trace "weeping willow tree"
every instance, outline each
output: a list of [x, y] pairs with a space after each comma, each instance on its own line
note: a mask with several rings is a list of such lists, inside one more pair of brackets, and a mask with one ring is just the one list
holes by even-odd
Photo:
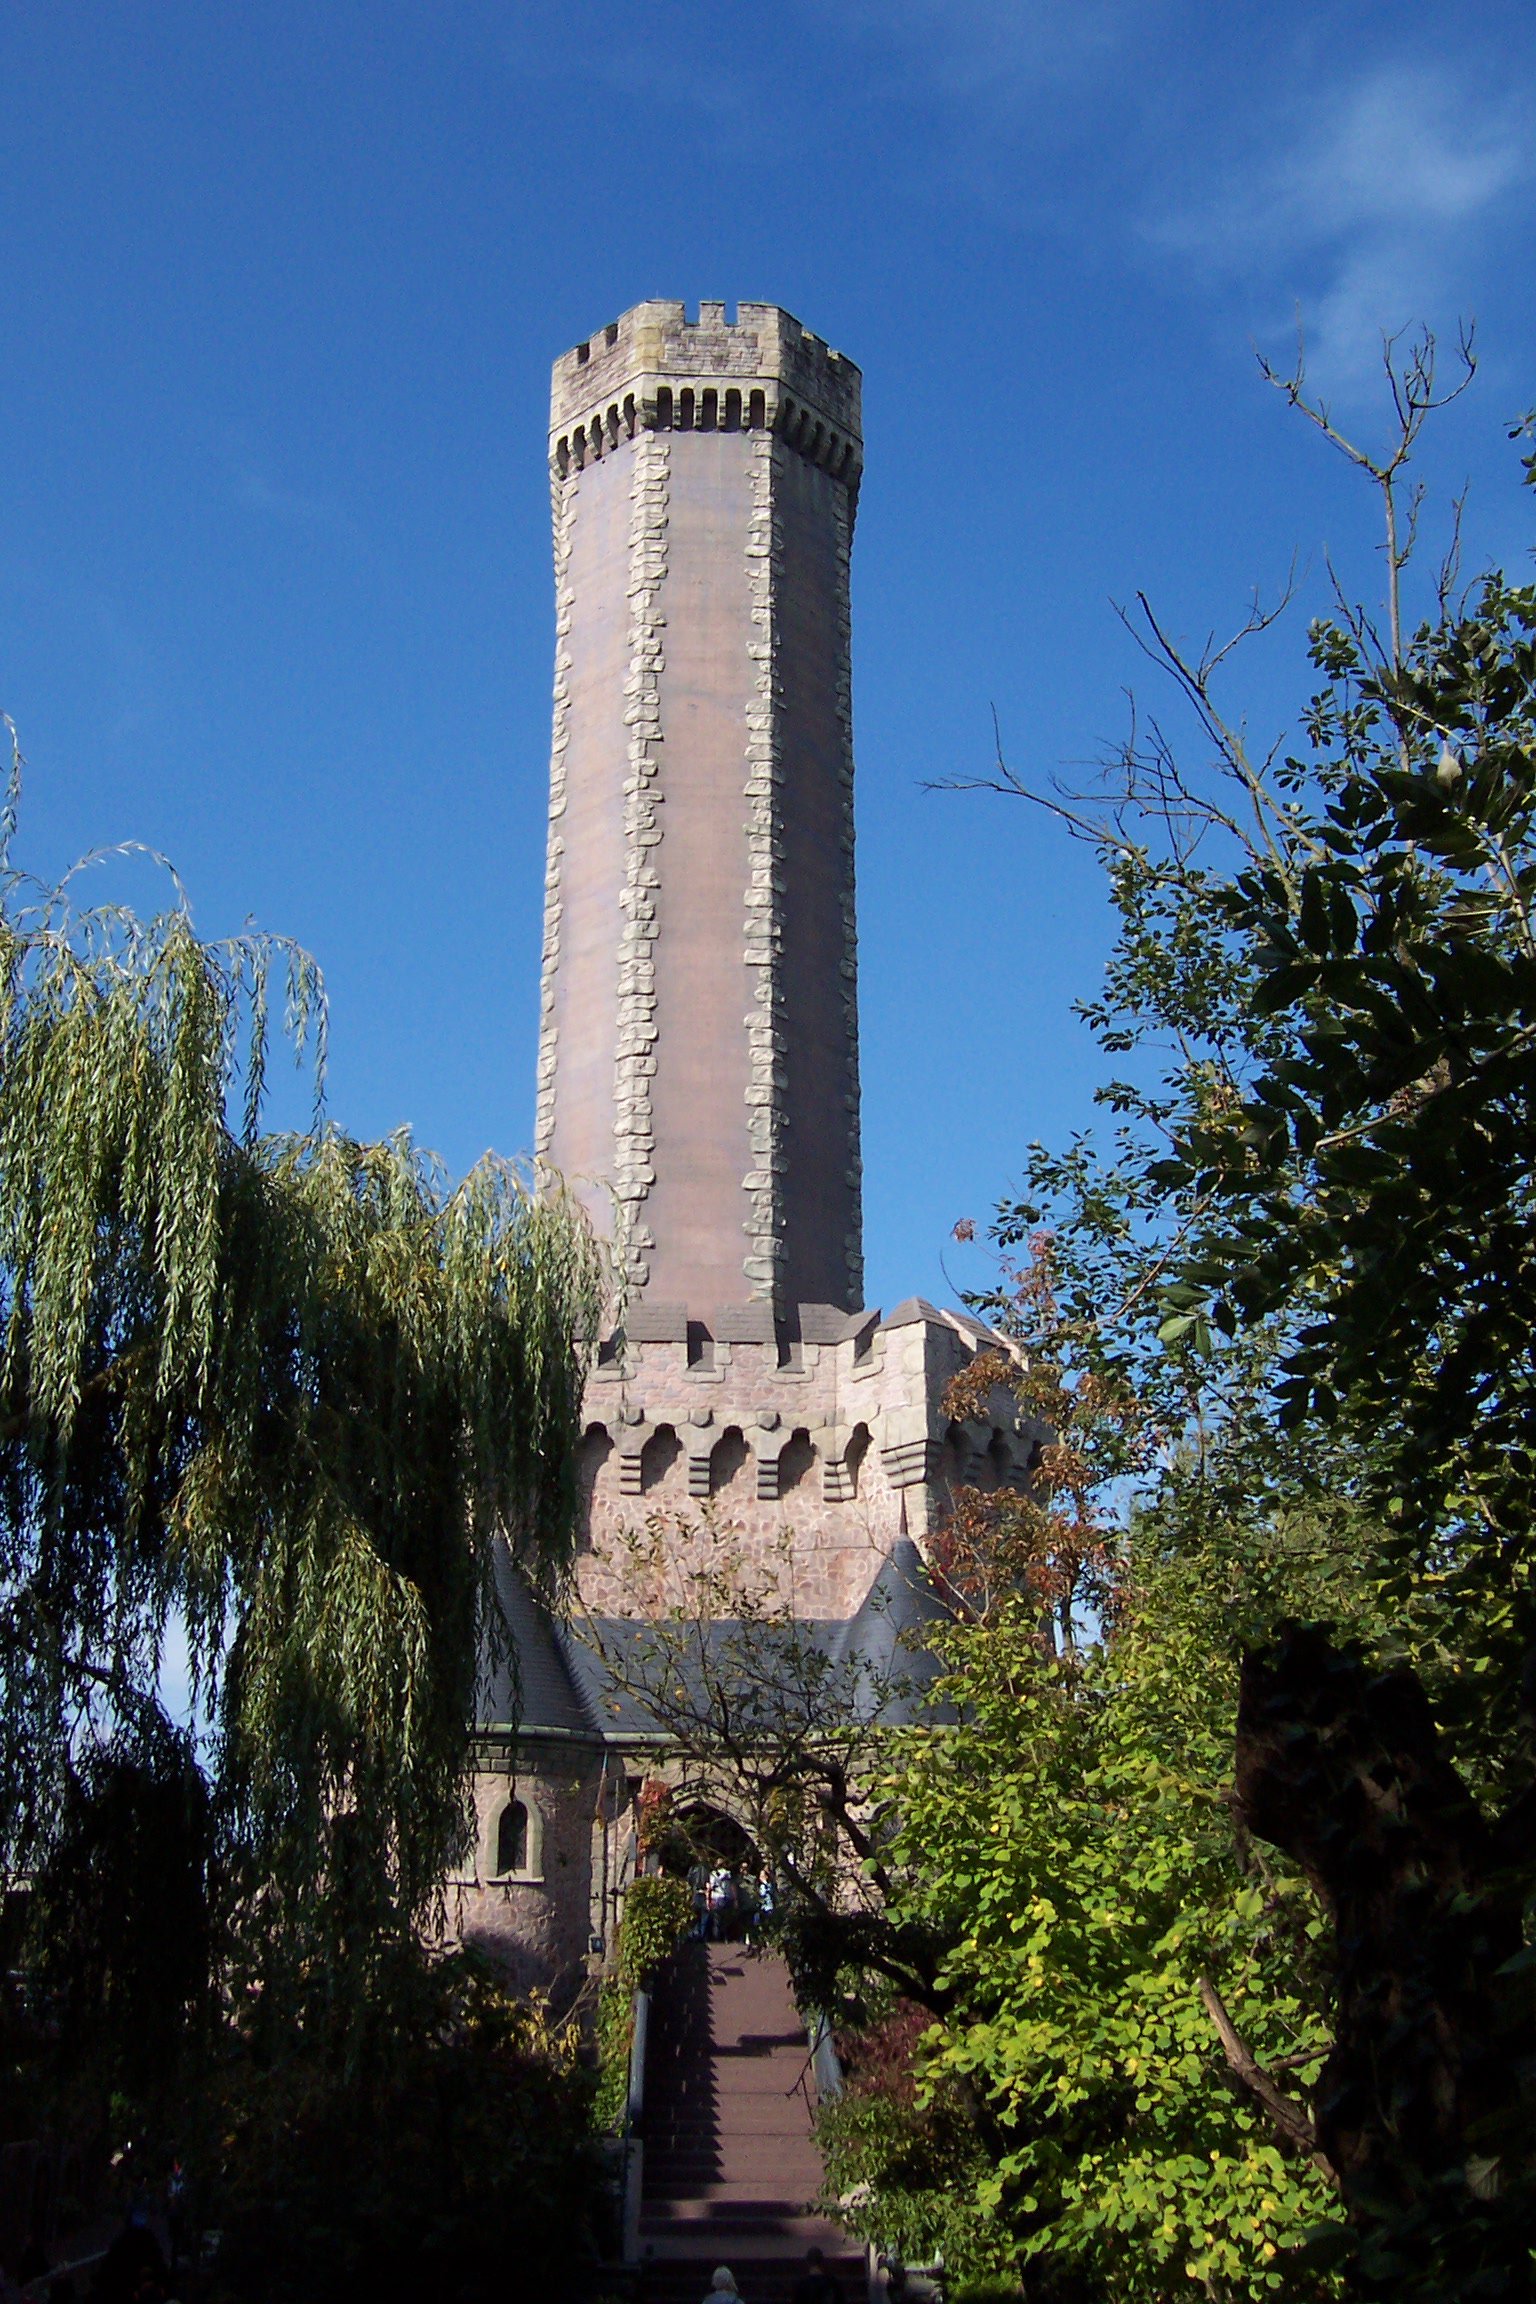
[[318, 1124], [304, 1136], [260, 1133], [267, 1045], [275, 1027], [308, 1055], [320, 1095], [324, 994], [308, 957], [270, 938], [200, 942], [182, 896], [152, 921], [35, 888], [10, 867], [19, 762], [0, 828], [0, 1861], [12, 1877], [45, 1867], [85, 1750], [149, 1757], [176, 1744], [160, 1695], [168, 1641], [184, 1642], [207, 1733], [216, 1872], [240, 2005], [286, 2025], [367, 2004], [385, 1962], [413, 1940], [464, 1837], [468, 1730], [487, 1616], [489, 1548], [502, 1538], [537, 1581], [558, 1584], [573, 1543], [582, 1338], [594, 1333], [602, 1277], [593, 1237], [564, 1193], [489, 1155], [457, 1186], [403, 1134], [364, 1144]]

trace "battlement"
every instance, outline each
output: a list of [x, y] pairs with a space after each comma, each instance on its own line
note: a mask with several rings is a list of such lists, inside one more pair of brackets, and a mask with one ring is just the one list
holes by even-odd
[[638, 304], [554, 362], [552, 376], [550, 442], [552, 460], [560, 473], [609, 452], [640, 431], [771, 430], [808, 458], [854, 487], [861, 467], [861, 377], [858, 367], [777, 306], [742, 302], [734, 322], [727, 322], [723, 302], [701, 301], [697, 321], [688, 320], [683, 302], [657, 299]]

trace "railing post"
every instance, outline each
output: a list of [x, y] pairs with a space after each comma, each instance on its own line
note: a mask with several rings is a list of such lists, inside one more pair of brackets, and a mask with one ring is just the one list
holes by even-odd
[[625, 2119], [625, 2159], [622, 2218], [622, 2262], [636, 2265], [640, 2260], [640, 2223], [643, 2192], [643, 2129], [645, 2061], [650, 1994], [637, 1990], [632, 2000], [632, 2031]]

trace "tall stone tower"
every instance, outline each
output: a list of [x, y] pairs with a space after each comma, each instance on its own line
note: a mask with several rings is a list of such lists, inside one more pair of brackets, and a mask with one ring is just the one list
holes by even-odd
[[679, 301], [641, 303], [554, 363], [550, 447], [557, 591], [557, 644], [536, 1147], [589, 1194], [601, 1222], [615, 1220], [627, 1269], [630, 1335], [761, 1343], [799, 1334], [799, 1305], [853, 1312], [862, 1300], [848, 563], [861, 465], [860, 371], [774, 305], [701, 303], [694, 323]]

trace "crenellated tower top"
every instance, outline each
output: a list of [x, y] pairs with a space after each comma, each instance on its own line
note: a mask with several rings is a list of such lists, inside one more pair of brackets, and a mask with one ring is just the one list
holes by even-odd
[[557, 475], [585, 465], [641, 431], [769, 431], [856, 493], [862, 464], [861, 375], [857, 366], [776, 305], [741, 302], [734, 322], [727, 322], [724, 302], [700, 301], [697, 321], [689, 321], [682, 301], [653, 299], [638, 304], [555, 361], [552, 374], [550, 452]]

